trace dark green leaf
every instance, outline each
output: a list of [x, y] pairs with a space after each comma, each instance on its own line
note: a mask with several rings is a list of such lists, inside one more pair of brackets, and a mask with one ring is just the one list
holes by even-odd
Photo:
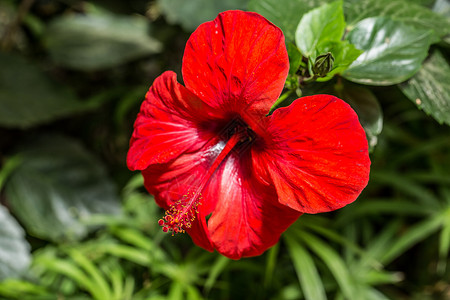
[[149, 27], [149, 23], [144, 17], [134, 16], [118, 16], [107, 13], [100, 14], [72, 15], [65, 15], [54, 20], [50, 23], [45, 35], [46, 45], [53, 60], [57, 63], [70, 68], [87, 71], [102, 69], [111, 67], [161, 51], [161, 44], [148, 35]]
[[302, 56], [298, 48], [292, 43], [288, 43], [287, 48], [288, 53], [289, 57], [290, 66], [289, 70], [289, 74], [292, 75], [296, 74], [297, 70], [298, 70], [300, 65], [302, 61]]
[[39, 124], [51, 121], [80, 111], [86, 108], [89, 105], [78, 102], [73, 93], [66, 89], [49, 78], [36, 66], [19, 57], [0, 52], [0, 126], [26, 128]]
[[395, 242], [390, 245], [389, 249], [386, 250], [380, 260], [384, 264], [388, 264], [394, 259], [403, 254], [403, 253], [414, 245], [428, 237], [440, 228], [444, 224], [446, 217], [445, 213], [424, 220], [410, 227], [406, 232], [402, 232], [401, 236], [398, 237]]
[[377, 136], [381, 133], [383, 126], [383, 114], [379, 103], [376, 97], [371, 91], [364, 87], [348, 83], [345, 83], [343, 90], [341, 91], [342, 99], [349, 103], [358, 115], [359, 120], [365, 131], [369, 142], [369, 149], [373, 149], [377, 143]]
[[419, 69], [428, 52], [432, 36], [432, 31], [423, 29], [417, 29], [409, 25], [383, 17], [365, 19], [357, 24], [353, 30], [348, 34], [348, 40], [358, 48], [364, 51], [342, 75], [349, 80], [354, 82], [372, 85], [392, 85], [406, 80], [415, 74]]
[[384, 16], [397, 20], [420, 29], [433, 29], [439, 38], [450, 33], [450, 20], [435, 13], [426, 7], [413, 3], [409, 0], [347, 0], [344, 4], [348, 24], [354, 25], [358, 22], [366, 18]]
[[328, 0], [251, 0], [248, 7], [249, 10], [259, 13], [281, 28], [286, 38], [287, 42], [291, 42], [295, 40], [295, 31], [303, 15], [310, 10], [330, 1]]
[[32, 142], [28, 142], [18, 154], [21, 158], [21, 164], [12, 174], [5, 187], [7, 200], [10, 205], [11, 209], [24, 225], [29, 233], [40, 238], [56, 241], [63, 239], [76, 239], [85, 235], [89, 228], [82, 222], [93, 214], [110, 214], [119, 213], [120, 203], [115, 191], [115, 187], [108, 177], [106, 171], [101, 163], [74, 140], [57, 136], [36, 139], [38, 140]]
[[9, 278], [17, 277], [28, 268], [31, 260], [30, 247], [25, 238], [25, 234], [22, 228], [3, 206], [0, 206], [0, 281]]
[[247, 7], [248, 0], [230, 0], [226, 1], [220, 0], [191, 0], [187, 1], [183, 0], [158, 0], [158, 4], [169, 23], [176, 24], [181, 24], [186, 31], [194, 31], [201, 23], [212, 20], [221, 12], [229, 10], [234, 10], [238, 9], [243, 10]]
[[342, 6], [342, 1], [337, 1], [332, 3], [324, 5], [320, 7], [310, 11], [303, 16], [296, 30], [295, 39], [297, 45], [300, 51], [305, 57], [309, 57], [315, 53], [318, 44], [330, 41], [339, 41], [344, 34], [345, 24]]
[[440, 52], [436, 50], [432, 54], [425, 62], [423, 66], [415, 76], [405, 83], [399, 86], [403, 93], [421, 109], [430, 115], [440, 123], [445, 123], [450, 126], [450, 66]]

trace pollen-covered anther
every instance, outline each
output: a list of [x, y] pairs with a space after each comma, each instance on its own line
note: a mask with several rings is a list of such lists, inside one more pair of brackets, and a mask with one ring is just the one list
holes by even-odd
[[202, 198], [201, 194], [197, 193], [187, 193], [184, 197], [171, 205], [169, 209], [165, 211], [164, 217], [158, 221], [158, 225], [162, 226], [163, 232], [171, 232], [173, 236], [178, 233], [184, 233], [186, 228], [192, 228], [192, 223], [195, 219], [198, 212], [197, 208], [201, 203]]

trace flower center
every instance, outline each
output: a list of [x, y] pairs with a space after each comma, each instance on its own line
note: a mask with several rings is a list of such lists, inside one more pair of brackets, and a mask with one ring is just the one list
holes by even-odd
[[190, 191], [179, 200], [170, 206], [170, 207], [165, 213], [164, 217], [158, 221], [164, 232], [172, 232], [172, 235], [185, 232], [185, 228], [190, 228], [198, 212], [198, 206], [201, 205], [202, 196], [202, 192], [209, 180], [221, 163], [231, 151], [236, 151], [239, 155], [248, 148], [255, 139], [256, 136], [253, 132], [244, 122], [239, 119], [234, 119], [226, 126], [220, 135], [223, 139], [227, 141], [225, 145], [208, 170], [202, 177], [199, 185], [194, 190]]

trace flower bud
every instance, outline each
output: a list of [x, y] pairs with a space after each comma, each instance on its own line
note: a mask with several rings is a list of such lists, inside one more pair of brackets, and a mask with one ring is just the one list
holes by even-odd
[[319, 55], [316, 59], [312, 69], [315, 75], [319, 77], [324, 77], [332, 70], [334, 62], [334, 58], [332, 54], [328, 51], [327, 53]]

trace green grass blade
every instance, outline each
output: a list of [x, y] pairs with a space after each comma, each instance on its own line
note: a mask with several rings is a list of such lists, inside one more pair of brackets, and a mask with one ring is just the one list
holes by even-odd
[[322, 281], [320, 277], [313, 259], [311, 256], [301, 244], [296, 241], [295, 235], [288, 231], [284, 236], [285, 240], [287, 244], [289, 253], [294, 265], [305, 299], [310, 300], [326, 300], [326, 296], [324, 287]]
[[207, 295], [211, 289], [214, 285], [217, 279], [229, 263], [230, 261], [231, 260], [224, 256], [219, 256], [211, 268], [210, 272], [204, 286], [204, 288]]
[[400, 174], [389, 172], [375, 171], [371, 171], [371, 181], [374, 183], [383, 184], [391, 186], [402, 192], [415, 198], [424, 206], [422, 207], [428, 207], [437, 211], [441, 210], [439, 198], [438, 200], [433, 193], [429, 190], [418, 184], [414, 181], [405, 177]]
[[50, 271], [66, 276], [74, 281], [78, 284], [80, 288], [86, 290], [92, 295], [94, 299], [102, 300], [103, 294], [99, 291], [95, 285], [91, 280], [78, 266], [73, 263], [66, 260], [58, 259], [54, 257], [48, 257], [40, 256], [35, 258], [34, 265], [40, 266], [44, 268], [48, 271]]
[[437, 268], [439, 274], [444, 274], [446, 268], [447, 262], [447, 257], [449, 253], [450, 247], [450, 207], [449, 207], [444, 215], [445, 215], [444, 223], [443, 228], [440, 234], [439, 247], [439, 260]]
[[358, 300], [360, 299], [356, 293], [355, 286], [350, 275], [350, 272], [345, 263], [341, 258], [338, 253], [327, 244], [322, 241], [314, 236], [306, 232], [302, 232], [299, 236], [300, 236], [306, 245], [320, 257], [331, 272], [336, 280], [345, 298], [349, 300]]
[[407, 250], [417, 243], [429, 236], [439, 228], [443, 223], [445, 216], [444, 214], [439, 214], [423, 221], [411, 227], [406, 233], [401, 236], [391, 245], [380, 259], [383, 264], [387, 264], [402, 254]]
[[108, 283], [103, 276], [100, 270], [89, 260], [88, 260], [86, 256], [79, 251], [75, 249], [71, 249], [67, 251], [70, 257], [91, 277], [90, 279], [94, 285], [96, 289], [100, 294], [99, 300], [107, 299], [111, 299], [111, 290]]
[[269, 249], [267, 253], [266, 266], [265, 271], [264, 282], [264, 286], [266, 289], [271, 285], [273, 277], [274, 272], [276, 267], [278, 254], [279, 252], [279, 243], [276, 244], [276, 245]]

